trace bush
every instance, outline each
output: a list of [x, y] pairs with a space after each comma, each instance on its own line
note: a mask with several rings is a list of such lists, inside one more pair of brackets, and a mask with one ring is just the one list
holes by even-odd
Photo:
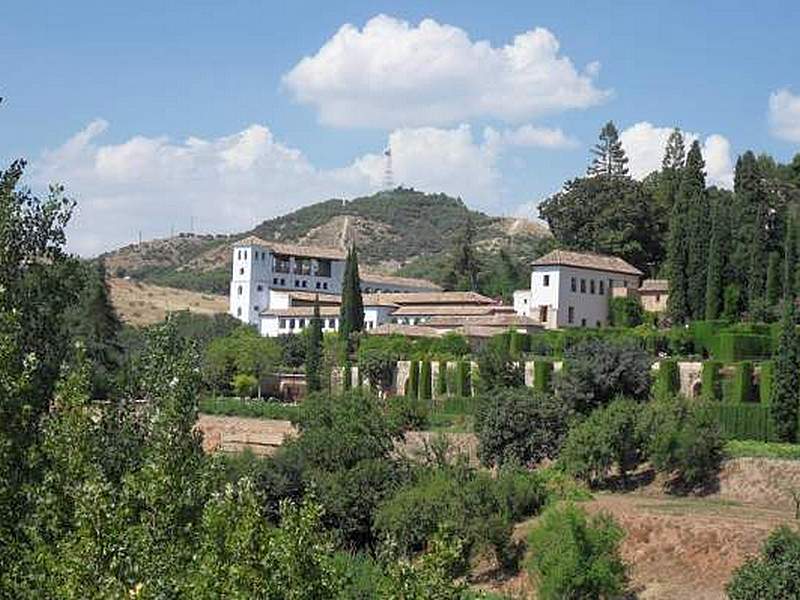
[[342, 391], [345, 392], [352, 390], [352, 368], [350, 365], [346, 365], [341, 368], [342, 380]]
[[732, 396], [731, 401], [739, 403], [750, 402], [754, 399], [753, 380], [753, 367], [752, 363], [745, 361], [735, 365], [732, 387]]
[[468, 397], [472, 396], [471, 383], [471, 363], [462, 360], [457, 362], [456, 369], [456, 381], [455, 395], [458, 397]]
[[786, 526], [781, 526], [772, 533], [763, 545], [760, 556], [750, 559], [736, 571], [726, 587], [726, 592], [731, 600], [787, 599], [800, 597], [800, 535]]
[[410, 398], [419, 398], [419, 362], [415, 360], [409, 361], [409, 373], [406, 385], [405, 395]]
[[727, 325], [727, 321], [721, 320], [706, 320], [704, 321], [692, 321], [689, 326], [689, 331], [691, 334], [695, 352], [704, 356], [712, 356], [718, 354], [718, 335]]
[[522, 354], [528, 350], [528, 337], [515, 330], [511, 330], [509, 333], [509, 353], [514, 360], [519, 360]]
[[768, 404], [752, 404], [716, 403], [707, 406], [718, 426], [722, 436], [726, 439], [768, 441], [773, 441], [777, 439], [774, 423]]
[[566, 598], [609, 598], [621, 596], [627, 585], [626, 566], [620, 555], [620, 544], [625, 534], [610, 515], [602, 514], [589, 518], [585, 512], [572, 504], [561, 507], [553, 507], [546, 510], [541, 517], [538, 525], [530, 534], [528, 544], [531, 549], [531, 556], [527, 568], [537, 583], [537, 597], [543, 600], [562, 600]]
[[304, 335], [290, 334], [279, 335], [277, 339], [282, 351], [282, 364], [287, 367], [292, 368], [299, 368], [305, 364], [307, 347]]
[[534, 372], [533, 389], [539, 392], [546, 393], [551, 392], [551, 384], [553, 368], [553, 362], [539, 360], [534, 362], [533, 367]]
[[430, 361], [425, 361], [421, 362], [420, 367], [419, 394], [419, 400], [430, 401], [432, 397], [432, 370]]
[[559, 457], [559, 462], [567, 473], [591, 485], [602, 484], [609, 475], [612, 467], [616, 466], [623, 480], [631, 469], [635, 468], [639, 461], [641, 444], [637, 436], [637, 420], [641, 406], [633, 401], [621, 398], [604, 407], [596, 409], [583, 421], [569, 430]]
[[719, 401], [722, 397], [722, 386], [720, 374], [721, 363], [709, 360], [703, 362], [701, 374], [701, 396], [706, 401]]
[[439, 398], [446, 396], [448, 392], [448, 384], [447, 361], [440, 361], [438, 364], [437, 376], [435, 385], [436, 397]]
[[483, 464], [490, 466], [507, 464], [534, 465], [546, 458], [556, 458], [565, 436], [571, 411], [568, 405], [553, 396], [535, 392], [527, 388], [509, 388], [496, 390], [490, 394], [480, 397], [475, 429], [478, 439], [478, 455]]
[[772, 361], [768, 361], [761, 364], [759, 376], [759, 399], [762, 404], [768, 404], [770, 401], [774, 376], [774, 364]]
[[740, 333], [720, 333], [718, 342], [719, 348], [715, 358], [725, 362], [733, 362], [743, 360], [749, 360], [768, 359], [771, 355], [771, 349], [772, 343], [770, 335], [764, 335]]
[[253, 417], [258, 418], [297, 421], [301, 410], [299, 405], [285, 404], [263, 400], [243, 401], [237, 398], [202, 398], [199, 403], [199, 409], [200, 413], [232, 416]]
[[239, 398], [251, 398], [258, 384], [258, 382], [253, 375], [240, 373], [235, 375], [231, 384], [234, 391]]
[[638, 298], [627, 298], [612, 298], [609, 302], [609, 313], [610, 325], [613, 327], [635, 327], [642, 324], [644, 320], [644, 311], [641, 303]]
[[389, 411], [390, 417], [395, 426], [405, 431], [410, 430], [424, 430], [428, 427], [430, 420], [430, 413], [428, 403], [424, 400], [410, 397], [394, 396], [389, 401]]
[[657, 398], [666, 398], [674, 396], [680, 392], [680, 382], [679, 369], [677, 360], [663, 360], [660, 362], [654, 385], [653, 395]]
[[434, 340], [430, 347], [429, 352], [432, 357], [440, 359], [455, 359], [470, 354], [470, 348], [469, 344], [465, 337], [453, 332], [447, 332], [440, 338]]
[[556, 380], [556, 395], [564, 402], [581, 414], [587, 414], [595, 408], [606, 405], [617, 396], [624, 396], [639, 400], [646, 399], [650, 388], [650, 358], [633, 340], [613, 341], [590, 339], [579, 343], [568, 351], [565, 361], [567, 367]]
[[508, 342], [509, 334], [492, 337], [490, 341], [480, 352], [477, 359], [481, 385], [481, 392], [497, 388], [510, 387], [518, 387], [524, 385], [524, 372], [510, 352]]

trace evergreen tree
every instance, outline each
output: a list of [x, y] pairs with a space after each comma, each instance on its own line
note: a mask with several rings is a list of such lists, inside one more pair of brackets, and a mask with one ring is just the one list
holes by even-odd
[[786, 301], [784, 305], [784, 310], [780, 326], [780, 335], [774, 361], [774, 376], [770, 399], [770, 408], [776, 431], [780, 440], [786, 442], [795, 442], [797, 434], [798, 404], [798, 356], [795, 306], [793, 301]]
[[589, 176], [597, 176], [601, 175], [616, 176], [628, 176], [628, 170], [627, 165], [628, 159], [622, 146], [617, 129], [612, 121], [608, 121], [602, 129], [599, 136], [600, 142], [595, 145], [591, 152], [594, 156], [592, 162], [587, 171]]
[[668, 308], [668, 313], [673, 322], [680, 324], [685, 322], [690, 318], [691, 312], [688, 296], [688, 229], [687, 216], [680, 203], [676, 202], [671, 211], [670, 224], [668, 232], [667, 253], [667, 267], [669, 283]]
[[769, 256], [768, 266], [766, 280], [766, 301], [768, 306], [775, 306], [778, 302], [781, 296], [782, 284], [782, 279], [780, 273], [781, 268], [780, 261], [780, 255], [776, 252], [772, 252]]
[[783, 298], [791, 302], [796, 295], [795, 279], [797, 268], [797, 232], [795, 219], [789, 214], [786, 223], [786, 229], [784, 241]]
[[342, 286], [342, 302], [340, 312], [340, 324], [339, 333], [341, 338], [350, 341], [352, 333], [362, 331], [364, 326], [364, 320], [363, 301], [359, 271], [357, 250], [354, 244], [348, 251], [345, 267], [345, 271]]
[[765, 203], [760, 203], [756, 208], [756, 216], [750, 241], [748, 279], [748, 309], [752, 312], [756, 310], [764, 299], [766, 288], [765, 268], [766, 226], [766, 207]]
[[662, 170], [667, 171], [675, 172], [679, 173], [684, 167], [686, 158], [685, 144], [683, 135], [680, 129], [676, 127], [671, 133], [667, 141], [665, 152], [662, 162]]
[[[732, 255], [733, 275], [736, 280], [747, 293], [746, 298], [748, 306], [750, 302], [750, 291], [754, 291], [754, 300], [764, 281], [762, 262], [762, 274], [753, 283], [749, 279], [752, 271], [756, 265], [754, 256], [763, 250], [765, 219], [766, 215], [762, 212], [763, 196], [760, 191], [761, 185], [756, 156], [751, 151], [747, 151], [737, 159], [734, 186], [734, 221], [736, 225]], [[760, 224], [755, 223], [760, 219]]]
[[721, 218], [718, 213], [713, 220], [708, 259], [705, 305], [705, 319], [709, 320], [718, 319], [722, 308], [723, 284], [723, 260], [722, 249], [724, 232]]
[[455, 257], [452, 275], [448, 276], [448, 280], [457, 282], [455, 287], [471, 291], [478, 291], [479, 264], [476, 256], [474, 247], [475, 241], [475, 228], [471, 215], [467, 214], [466, 220], [462, 232], [457, 241], [455, 252]]
[[306, 370], [307, 392], [316, 392], [322, 390], [322, 380], [320, 371], [322, 367], [323, 336], [322, 331], [322, 322], [320, 315], [319, 299], [317, 295], [314, 305], [314, 312], [307, 331]]

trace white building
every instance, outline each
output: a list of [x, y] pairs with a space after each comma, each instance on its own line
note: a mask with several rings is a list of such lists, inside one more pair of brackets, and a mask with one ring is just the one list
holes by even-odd
[[520, 290], [514, 294], [514, 307], [517, 314], [530, 317], [549, 329], [568, 327], [600, 327], [608, 324], [609, 299], [613, 288], [638, 288], [643, 273], [622, 259], [617, 257], [597, 254], [556, 250], [532, 262], [531, 285], [530, 290]]
[[[344, 250], [270, 242], [251, 236], [233, 244], [232, 276], [230, 286], [229, 313], [244, 322], [261, 327], [261, 313], [266, 310], [287, 308], [290, 304], [274, 305], [280, 295], [276, 296], [275, 292], [297, 291], [324, 294], [340, 294], [345, 266], [346, 254]], [[364, 292], [435, 292], [441, 290], [439, 286], [424, 280], [376, 275], [365, 272], [361, 278]]]

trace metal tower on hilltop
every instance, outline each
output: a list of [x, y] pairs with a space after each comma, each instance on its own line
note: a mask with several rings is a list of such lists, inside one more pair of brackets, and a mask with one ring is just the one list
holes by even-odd
[[392, 167], [392, 156], [391, 147], [389, 146], [384, 150], [385, 163], [385, 167], [383, 181], [383, 190], [390, 190], [394, 189], [394, 183]]

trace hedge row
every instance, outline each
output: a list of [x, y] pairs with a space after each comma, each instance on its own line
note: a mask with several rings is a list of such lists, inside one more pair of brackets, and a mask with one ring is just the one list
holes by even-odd
[[776, 441], [774, 423], [770, 414], [770, 408], [768, 404], [753, 403], [749, 404], [725, 403], [708, 403], [707, 407], [716, 420], [723, 436], [729, 439], [768, 441]]
[[534, 361], [533, 366], [533, 387], [536, 391], [543, 392], [549, 392], [551, 389], [553, 368], [553, 363], [546, 361]]
[[655, 386], [654, 390], [657, 397], [669, 397], [678, 394], [680, 390], [680, 380], [678, 363], [674, 360], [663, 360], [660, 364], [655, 380]]
[[721, 372], [722, 364], [717, 361], [713, 361], [709, 360], [704, 362], [702, 366], [701, 377], [701, 394], [704, 400], [711, 401], [718, 401], [722, 400], [722, 383]]
[[713, 356], [717, 359], [727, 362], [743, 360], [755, 360], [769, 358], [771, 355], [772, 344], [770, 335], [765, 335], [742, 333], [721, 333], [718, 337], [716, 352]]

